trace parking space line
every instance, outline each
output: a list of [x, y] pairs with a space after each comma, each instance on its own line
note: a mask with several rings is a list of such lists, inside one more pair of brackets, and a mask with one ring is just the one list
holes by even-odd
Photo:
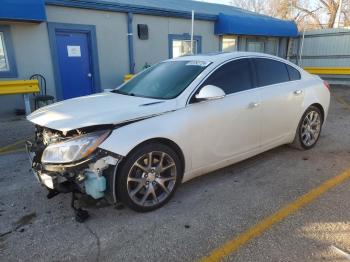
[[20, 144], [25, 144], [23, 143], [31, 137], [23, 139], [17, 141], [13, 143], [0, 148], [0, 153], [6, 153], [7, 151], [11, 151], [17, 146]]
[[279, 210], [275, 213], [267, 217], [255, 225], [231, 240], [225, 243], [221, 246], [215, 249], [207, 256], [199, 260], [202, 262], [210, 262], [219, 261], [228, 256], [253, 239], [258, 237], [275, 224], [280, 222], [290, 215], [296, 212], [296, 211], [310, 203], [325, 192], [338, 185], [350, 178], [350, 168], [342, 173], [324, 182], [324, 183], [298, 198], [296, 200]]
[[332, 244], [331, 249], [332, 249], [338, 254], [345, 258], [346, 259], [348, 260], [346, 261], [350, 261], [350, 254], [349, 254], [346, 252], [340, 249], [333, 245]]
[[9, 150], [1, 152], [0, 151], [0, 156], [3, 155], [14, 153], [23, 152], [25, 152], [25, 149], [24, 148], [20, 148], [20, 149]]
[[350, 109], [350, 104], [341, 97], [333, 93], [332, 94], [338, 102], [344, 106], [345, 108]]

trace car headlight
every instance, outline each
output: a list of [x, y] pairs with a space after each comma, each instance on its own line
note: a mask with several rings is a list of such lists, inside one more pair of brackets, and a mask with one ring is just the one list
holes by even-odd
[[82, 135], [78, 137], [70, 139], [66, 141], [50, 145], [44, 150], [41, 161], [44, 163], [67, 163], [76, 161], [84, 158], [91, 154], [109, 135], [110, 131], [101, 131]]

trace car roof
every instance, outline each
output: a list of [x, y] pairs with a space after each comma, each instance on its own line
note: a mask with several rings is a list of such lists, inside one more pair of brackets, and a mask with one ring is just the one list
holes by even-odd
[[193, 60], [209, 62], [223, 62], [231, 59], [243, 57], [266, 57], [276, 59], [283, 61], [285, 61], [279, 57], [263, 53], [251, 52], [233, 51], [235, 52], [219, 52], [203, 54], [193, 55], [187, 55], [172, 59], [169, 60], [174, 61], [193, 61]]

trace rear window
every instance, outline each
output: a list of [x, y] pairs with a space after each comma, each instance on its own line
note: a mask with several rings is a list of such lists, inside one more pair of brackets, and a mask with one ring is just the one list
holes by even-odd
[[287, 69], [286, 64], [275, 60], [264, 58], [255, 58], [254, 61], [255, 61], [255, 65], [257, 76], [258, 86], [260, 87], [289, 81], [289, 75]]
[[285, 65], [287, 66], [287, 68], [289, 75], [290, 80], [292, 81], [301, 79], [301, 76], [299, 71], [293, 67], [289, 65]]

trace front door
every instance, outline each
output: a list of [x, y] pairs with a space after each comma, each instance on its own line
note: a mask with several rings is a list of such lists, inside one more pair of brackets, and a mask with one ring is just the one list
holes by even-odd
[[252, 79], [251, 63], [249, 59], [239, 59], [224, 64], [208, 77], [201, 86], [210, 85], [214, 85], [221, 88], [225, 92], [226, 96], [220, 99], [201, 102], [196, 101], [192, 99], [192, 104], [187, 107], [192, 116], [191, 121], [193, 129], [191, 137], [192, 147], [192, 167], [194, 170], [211, 165], [219, 166], [227, 162], [241, 158], [245, 155], [250, 154], [258, 149], [260, 145], [260, 141], [261, 113], [260, 109], [261, 95], [259, 89], [255, 89]]
[[93, 92], [93, 88], [91, 58], [89, 36], [87, 33], [73, 32], [56, 32], [57, 56], [58, 58], [59, 74], [62, 91], [62, 98], [67, 99], [92, 94]]

